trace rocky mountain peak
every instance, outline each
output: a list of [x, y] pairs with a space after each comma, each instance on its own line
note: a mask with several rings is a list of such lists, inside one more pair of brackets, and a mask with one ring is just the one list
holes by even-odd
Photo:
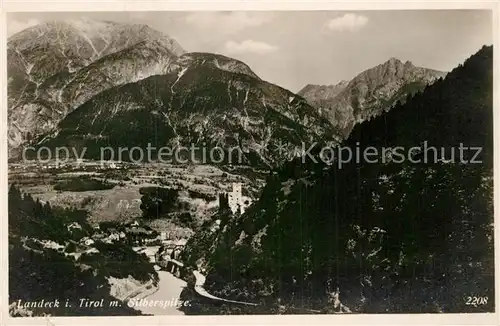
[[447, 74], [443, 72], [414, 66], [410, 61], [403, 62], [395, 57], [391, 57], [385, 62], [362, 72], [347, 83], [341, 82], [334, 86], [318, 85], [308, 85], [298, 93], [310, 103], [321, 110], [322, 114], [326, 115], [333, 125], [344, 132], [347, 136], [354, 125], [375, 116], [388, 109], [399, 100], [404, 100], [406, 96], [420, 90], [437, 79]]
[[234, 73], [238, 73], [247, 75], [255, 78], [260, 79], [251, 69], [249, 66], [241, 61], [223, 55], [211, 53], [197, 52], [193, 52], [189, 53], [186, 53], [179, 57], [177, 64], [182, 67], [186, 67], [189, 66], [194, 67], [203, 65], [207, 66], [209, 65], [215, 68], [223, 70]]
[[398, 64], [402, 64], [401, 60], [397, 59], [399, 58], [392, 57], [385, 63], [388, 64], [392, 64], [390, 65]]
[[146, 25], [120, 23], [83, 18], [59, 21], [47, 21], [14, 34], [8, 39], [8, 89], [9, 149], [18, 147], [25, 142], [53, 129], [62, 118], [78, 106], [100, 92], [114, 86], [136, 81], [150, 76], [169, 72], [172, 65], [185, 51], [174, 39]]
[[[46, 21], [21, 31], [8, 38], [8, 47], [20, 51], [33, 49], [41, 46], [50, 51], [54, 47], [63, 49], [66, 54], [70, 54], [74, 51], [76, 55], [84, 59], [92, 61], [111, 53], [119, 51], [136, 43], [146, 40], [162, 40], [171, 47], [172, 52], [179, 56], [186, 52], [177, 42], [166, 35], [146, 25], [140, 24], [131, 24], [94, 20], [87, 18], [80, 19], [58, 20]], [[72, 48], [76, 45], [80, 46], [81, 50], [77, 51]]]
[[411, 61], [407, 60], [404, 65], [406, 65], [404, 66], [408, 68], [412, 67], [415, 67]]
[[298, 95], [302, 96], [310, 101], [310, 103], [317, 107], [322, 107], [322, 102], [337, 95], [346, 88], [349, 83], [350, 82], [346, 80], [342, 80], [336, 84], [326, 85], [309, 84], [299, 91]]

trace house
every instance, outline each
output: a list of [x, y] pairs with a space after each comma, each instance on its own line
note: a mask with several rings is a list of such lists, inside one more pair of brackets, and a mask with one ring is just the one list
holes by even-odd
[[97, 232], [93, 234], [92, 237], [94, 239], [100, 239], [98, 240], [106, 238], [106, 234], [102, 232]]
[[82, 228], [80, 224], [76, 222], [73, 222], [67, 226], [68, 231], [70, 231], [70, 232], [74, 229], [79, 229], [81, 230]]
[[138, 247], [134, 248], [134, 252], [135, 251], [139, 254], [143, 254], [147, 256], [150, 262], [154, 263], [158, 260], [157, 259], [156, 257], [160, 249], [160, 247], [158, 246], [154, 246], [150, 247]]
[[115, 232], [116, 233], [112, 233], [104, 240], [108, 240], [106, 242], [112, 241], [116, 241], [120, 239], [120, 234]]
[[87, 246], [89, 246], [95, 243], [96, 242], [92, 239], [88, 237], [85, 237], [80, 240], [80, 241], [84, 243]]
[[158, 240], [158, 233], [146, 226], [143, 227], [141, 226], [126, 227], [126, 233], [128, 240], [129, 240], [137, 244], [141, 244], [154, 242]]
[[219, 219], [217, 219], [213, 225], [210, 230], [210, 232], [214, 232], [220, 229], [221, 220]]
[[95, 254], [99, 253], [99, 250], [95, 248], [90, 248], [86, 250], [82, 253], [89, 254]]
[[82, 254], [81, 252], [72, 252], [70, 253], [65, 253], [65, 256], [69, 256], [73, 257], [75, 261], [78, 261]]
[[118, 163], [117, 162], [109, 161], [102, 161], [100, 165], [100, 168], [103, 169], [118, 169], [119, 167]]
[[41, 240], [40, 243], [46, 248], [50, 248], [59, 251], [59, 252], [64, 251], [64, 246], [54, 241], [50, 240]]

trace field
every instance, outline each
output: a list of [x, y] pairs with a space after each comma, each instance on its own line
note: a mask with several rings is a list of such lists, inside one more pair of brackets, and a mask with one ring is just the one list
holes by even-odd
[[[76, 162], [57, 167], [54, 161], [43, 165], [30, 164], [9, 164], [9, 184], [16, 183], [23, 192], [29, 193], [35, 198], [55, 206], [70, 207], [87, 210], [89, 214], [89, 222], [95, 224], [106, 221], [115, 221], [127, 223], [140, 218], [142, 214], [140, 189], [146, 187], [164, 187], [179, 190], [179, 202], [183, 203], [184, 211], [190, 213], [194, 220], [200, 223], [211, 216], [218, 206], [218, 193], [231, 191], [233, 183], [242, 183], [243, 195], [255, 199], [258, 195], [265, 181], [265, 174], [248, 167], [243, 167], [199, 165], [195, 166], [182, 165], [148, 164], [137, 165], [122, 163], [101, 166], [98, 162], [86, 161], [77, 165]], [[151, 221], [151, 226], [161, 231], [171, 231], [172, 224], [161, 220]]]

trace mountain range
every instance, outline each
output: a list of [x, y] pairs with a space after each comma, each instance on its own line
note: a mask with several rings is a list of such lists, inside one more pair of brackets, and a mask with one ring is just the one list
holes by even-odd
[[310, 104], [319, 109], [322, 114], [339, 130], [346, 136], [350, 133], [355, 124], [362, 122], [380, 114], [389, 109], [398, 101], [405, 100], [408, 95], [421, 91], [428, 85], [445, 76], [445, 72], [415, 66], [409, 61], [404, 63], [397, 58], [391, 58], [384, 63], [364, 71], [349, 81], [342, 81], [334, 85], [314, 85], [308, 84], [297, 93], [304, 97]]
[[291, 144], [290, 152], [300, 147], [303, 142], [308, 143], [329, 136], [333, 129], [329, 123], [303, 99], [284, 89], [259, 79], [245, 64], [223, 56], [205, 53], [187, 53], [180, 57], [171, 73], [152, 76], [139, 81], [111, 88], [94, 97], [69, 114], [60, 122], [56, 133], [46, 138], [41, 144], [51, 147], [69, 143], [73, 146], [86, 146], [89, 154], [103, 146], [128, 147], [138, 146], [145, 149], [150, 143], [156, 147], [169, 146], [170, 148], [192, 144], [209, 147], [238, 148], [243, 151], [247, 163], [270, 165], [280, 159], [272, 150], [281, 143]]
[[170, 63], [185, 52], [176, 41], [145, 25], [134, 25], [88, 20], [76, 20], [72, 21], [52, 21], [28, 28], [10, 37], [8, 41], [8, 114], [9, 126], [8, 137], [9, 149], [14, 149], [27, 141], [33, 140], [38, 136], [54, 129], [66, 115], [97, 94], [111, 87], [169, 71]]
[[281, 157], [272, 150], [280, 142], [288, 144], [291, 155], [304, 142], [334, 138], [334, 130], [327, 120], [323, 117], [301, 97], [276, 85], [263, 81], [245, 63], [221, 55], [206, 53], [187, 53], [172, 39], [144, 25], [130, 25], [106, 22], [87, 21], [50, 22], [25, 30], [9, 38], [9, 147], [11, 156], [19, 155], [15, 148], [27, 143], [49, 146], [56, 144], [91, 147], [88, 153], [102, 145], [144, 146], [148, 143], [159, 145], [182, 145], [206, 143], [210, 147], [220, 146], [226, 148], [235, 146], [243, 151], [245, 161], [271, 165]]
[[236, 147], [244, 155], [242, 163], [273, 166], [291, 158], [306, 145], [319, 140], [328, 143], [339, 142], [348, 135], [354, 125], [388, 109], [398, 100], [434, 81], [445, 74], [437, 71], [416, 67], [408, 62], [404, 64], [395, 59], [361, 73], [349, 82], [345, 81], [333, 86], [320, 86], [308, 85], [297, 94], [261, 79], [244, 62], [221, 55], [209, 53], [188, 53], [172, 38], [147, 26], [88, 20], [81, 20], [48, 22], [23, 30], [8, 39], [8, 141], [10, 158], [18, 158], [23, 145], [87, 147], [86, 158], [99, 158], [98, 148], [104, 146], [184, 146], [205, 144], [207, 148], [221, 147], [227, 151]]

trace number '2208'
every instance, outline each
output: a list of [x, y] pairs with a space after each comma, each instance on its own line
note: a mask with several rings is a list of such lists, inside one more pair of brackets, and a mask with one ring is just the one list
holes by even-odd
[[484, 297], [468, 296], [466, 299], [466, 305], [476, 306], [480, 305], [484, 305], [487, 304], [488, 300], [488, 297]]

